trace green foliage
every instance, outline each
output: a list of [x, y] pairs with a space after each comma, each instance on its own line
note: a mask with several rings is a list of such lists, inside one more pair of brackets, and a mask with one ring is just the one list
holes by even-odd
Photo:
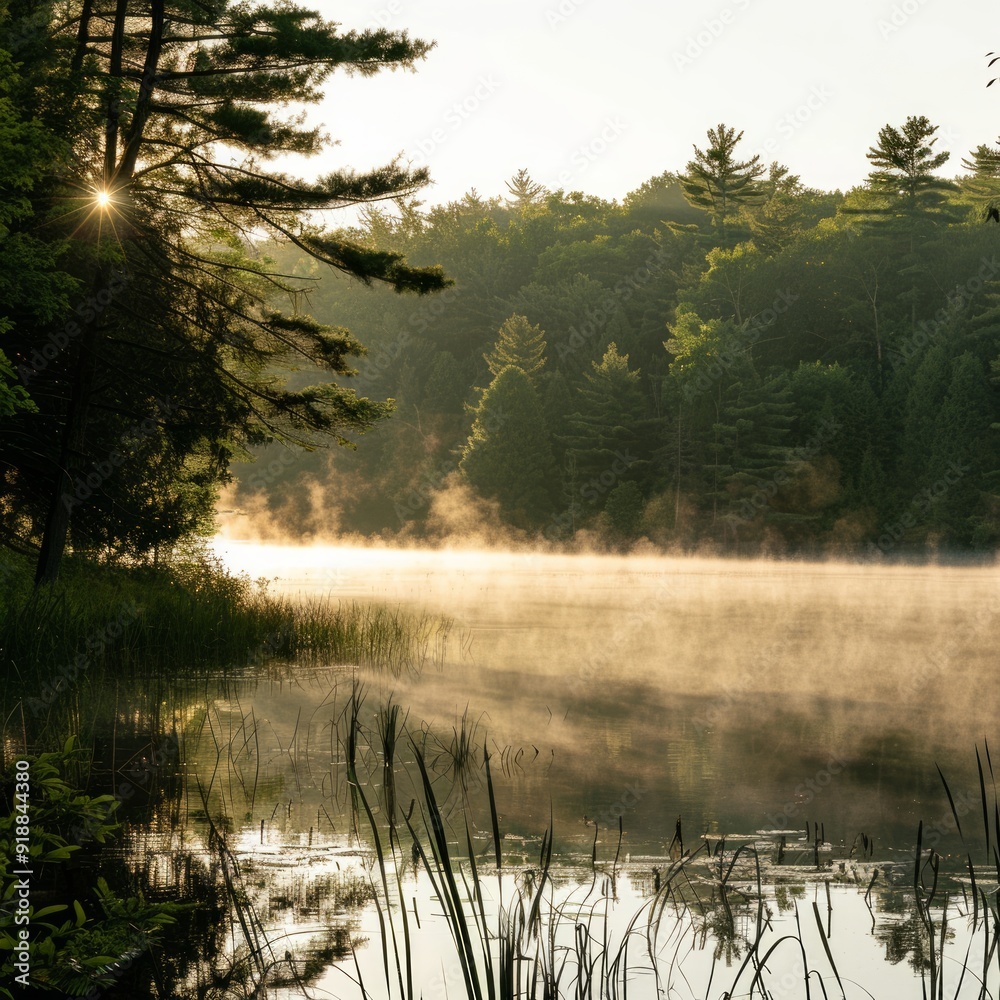
[[509, 201], [519, 209], [523, 211], [542, 200], [548, 192], [543, 185], [533, 181], [526, 168], [521, 168], [510, 180], [505, 183], [510, 196]]
[[963, 167], [972, 173], [972, 177], [965, 180], [961, 185], [963, 199], [971, 203], [981, 219], [998, 219], [996, 212], [1000, 207], [1000, 148], [981, 144], [962, 160]]
[[609, 475], [620, 476], [626, 469], [633, 478], [644, 470], [643, 450], [639, 447], [640, 427], [644, 409], [640, 380], [640, 371], [629, 369], [629, 356], [620, 354], [615, 343], [610, 343], [600, 362], [592, 362], [592, 369], [577, 390], [577, 411], [568, 417], [569, 432], [564, 442], [575, 463], [580, 480], [592, 483], [589, 492], [585, 489], [583, 495], [593, 503], [606, 494], [608, 486], [600, 481]]
[[525, 316], [516, 314], [511, 316], [501, 325], [498, 338], [491, 352], [483, 356], [494, 379], [505, 368], [511, 366], [519, 368], [535, 384], [537, 375], [545, 364], [546, 345], [542, 328], [536, 325], [531, 325]]
[[644, 507], [644, 500], [640, 489], [634, 481], [628, 480], [620, 483], [611, 490], [605, 503], [604, 509], [613, 530], [626, 539], [634, 538], [637, 534]]
[[549, 435], [540, 401], [527, 375], [518, 367], [510, 366], [500, 371], [484, 393], [475, 413], [475, 420], [459, 466], [462, 473], [481, 495], [498, 501], [502, 511], [510, 522], [520, 527], [529, 527], [536, 524], [550, 512], [552, 488], [554, 484], [554, 464]]
[[[111, 795], [90, 796], [79, 789], [88, 758], [71, 737], [62, 750], [27, 758], [27, 770], [8, 763], [1, 778], [4, 811], [0, 819], [0, 899], [0, 953], [7, 954], [0, 969], [5, 984], [14, 985], [18, 953], [14, 951], [24, 927], [30, 925], [29, 956], [31, 987], [78, 997], [113, 985], [120, 977], [119, 964], [129, 963], [149, 948], [162, 928], [190, 907], [167, 903], [148, 904], [141, 896], [121, 896], [99, 877], [87, 899], [65, 894], [65, 869], [85, 841], [105, 842], [118, 826], [113, 817], [118, 801]], [[18, 816], [26, 815], [30, 824], [29, 854], [19, 851]], [[22, 869], [32, 870], [27, 880], [30, 894], [21, 906]], [[59, 899], [37, 908], [30, 899]], [[0, 985], [0, 995], [12, 998], [18, 994]]]
[[5, 36], [18, 46], [17, 61], [0, 49], [0, 295], [4, 304], [4, 352], [37, 405], [32, 411], [1, 369], [0, 540], [24, 551], [41, 545], [39, 580], [54, 580], [64, 544], [139, 559], [188, 535], [208, 532], [219, 487], [228, 481], [230, 462], [252, 445], [277, 440], [310, 449], [328, 441], [348, 446], [394, 408], [343, 386], [365, 348], [340, 325], [318, 323], [298, 310], [275, 309], [274, 292], [294, 297], [297, 291], [251, 241], [266, 232], [367, 285], [379, 281], [397, 292], [428, 293], [448, 285], [439, 266], [410, 267], [398, 250], [317, 229], [306, 213], [413, 193], [428, 177], [394, 162], [364, 173], [341, 169], [309, 182], [271, 167], [279, 156], [318, 154], [327, 138], [287, 108], [320, 100], [324, 83], [335, 70], [371, 74], [383, 69], [413, 66], [431, 47], [398, 31], [346, 31], [305, 7], [169, 1], [150, 4], [112, 4], [53, 6], [11, 5]]
[[909, 116], [901, 129], [887, 124], [879, 132], [877, 145], [870, 147], [867, 156], [873, 167], [868, 179], [872, 192], [888, 198], [890, 206], [911, 214], [939, 209], [946, 202], [946, 195], [955, 185], [933, 174], [951, 157], [948, 151], [934, 153], [933, 147], [937, 140], [934, 134], [939, 126], [932, 126], [926, 116]]
[[[883, 132], [874, 181], [848, 193], [808, 191], [783, 165], [739, 162], [736, 130], [714, 128], [700, 168], [743, 172], [726, 190], [714, 188], [716, 225], [706, 204], [686, 201], [681, 183], [695, 176], [660, 173], [618, 203], [562, 192], [536, 197], [528, 208], [472, 192], [459, 202], [422, 210], [410, 201], [395, 212], [372, 213], [350, 239], [378, 246], [398, 245], [415, 263], [443, 262], [457, 282], [433, 309], [415, 309], [387, 293], [361, 296], [345, 282], [322, 280], [314, 298], [320, 315], [363, 328], [372, 345], [372, 362], [360, 377], [397, 399], [401, 418], [386, 425], [367, 453], [301, 463], [302, 475], [345, 477], [344, 525], [383, 533], [398, 530], [400, 502], [407, 531], [416, 531], [436, 492], [472, 439], [460, 415], [496, 345], [498, 328], [513, 315], [529, 317], [544, 334], [546, 365], [531, 375], [551, 437], [554, 465], [546, 503], [555, 504], [540, 524], [515, 514], [515, 522], [564, 539], [580, 528], [613, 534], [606, 504], [612, 491], [631, 480], [648, 501], [644, 524], [664, 544], [768, 544], [865, 552], [939, 476], [933, 446], [958, 357], [970, 351], [985, 373], [1000, 355], [996, 300], [996, 230], [968, 212], [974, 193], [940, 182], [933, 126], [915, 118], [903, 128]], [[989, 546], [1000, 522], [1000, 460], [995, 459], [996, 385], [984, 376], [974, 397], [976, 419], [964, 427], [976, 458], [959, 485], [908, 528], [900, 547]], [[513, 348], [491, 363], [494, 377], [508, 363], [530, 371], [537, 362]], [[301, 480], [292, 476], [272, 493], [276, 508]], [[481, 494], [499, 497], [499, 468]], [[989, 182], [991, 156], [983, 152], [977, 170]], [[509, 497], [499, 514], [509, 520], [515, 503]]]
[[694, 145], [694, 159], [688, 163], [685, 174], [680, 179], [685, 196], [690, 204], [707, 212], [713, 225], [725, 243], [728, 237], [727, 224], [744, 208], [759, 202], [764, 194], [757, 181], [766, 172], [757, 154], [746, 161], [739, 161], [734, 151], [744, 134], [720, 123], [716, 128], [708, 130], [709, 145], [703, 150]]
[[185, 670], [208, 667], [239, 672], [261, 669], [293, 659], [343, 663], [363, 663], [397, 672], [423, 660], [433, 636], [443, 625], [388, 609], [356, 607], [329, 600], [303, 604], [269, 594], [264, 582], [230, 574], [208, 558], [182, 560], [157, 568], [96, 566], [78, 558], [69, 559], [61, 580], [53, 587], [35, 591], [28, 559], [7, 559], [0, 563], [0, 704], [5, 717], [20, 717], [36, 738], [64, 731], [69, 726], [96, 726], [111, 708], [99, 701], [81, 720], [79, 707], [106, 684], [132, 677], [155, 712], [159, 696], [156, 684], [143, 688], [142, 680], [157, 676], [181, 676]]

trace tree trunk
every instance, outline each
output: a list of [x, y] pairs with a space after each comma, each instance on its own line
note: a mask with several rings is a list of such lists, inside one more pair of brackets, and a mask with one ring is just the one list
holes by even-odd
[[[80, 502], [75, 491], [76, 477], [86, 464], [86, 432], [88, 411], [95, 380], [97, 351], [101, 334], [101, 320], [97, 318], [83, 325], [61, 444], [55, 482], [35, 574], [35, 586], [53, 583], [57, 579], [68, 537], [72, 510]], [[122, 76], [122, 56], [128, 0], [118, 0], [113, 31], [110, 64], [111, 83], [108, 89], [105, 129], [104, 188], [108, 191], [116, 172], [121, 101], [119, 87]], [[111, 281], [109, 265], [99, 265], [94, 284], [94, 295], [106, 289]], [[81, 53], [85, 47], [91, 11], [88, 3], [84, 8], [77, 51]]]
[[[71, 513], [79, 501], [75, 493], [75, 478], [86, 461], [86, 435], [87, 413], [93, 388], [96, 365], [96, 349], [100, 336], [99, 319], [95, 318], [92, 322], [84, 325], [80, 337], [74, 377], [62, 438], [56, 478], [36, 569], [35, 586], [52, 583], [57, 579], [68, 536]], [[109, 279], [102, 272], [94, 292], [106, 286]]]

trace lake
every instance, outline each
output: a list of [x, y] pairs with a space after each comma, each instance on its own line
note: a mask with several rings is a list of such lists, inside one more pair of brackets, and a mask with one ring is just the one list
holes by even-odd
[[[625, 851], [659, 854], [674, 836], [678, 816], [691, 837], [822, 825], [826, 840], [848, 843], [862, 831], [881, 848], [910, 849], [919, 820], [945, 837], [954, 825], [937, 766], [944, 772], [959, 808], [980, 801], [974, 748], [994, 734], [1000, 699], [996, 679], [1000, 609], [1000, 570], [993, 567], [892, 566], [709, 559], [280, 546], [219, 541], [215, 549], [229, 567], [272, 580], [272, 588], [291, 594], [373, 602], [444, 615], [454, 622], [441, 662], [396, 678], [369, 678], [373, 698], [391, 692], [413, 727], [450, 735], [462, 722], [497, 756], [508, 832], [536, 836], [553, 812], [556, 843], [568, 851], [589, 849], [596, 818], [602, 842], [623, 823]], [[328, 697], [329, 682], [321, 680], [256, 694], [257, 714], [293, 722]]]
[[[997, 733], [996, 633], [1000, 618], [1000, 570], [994, 567], [913, 566], [272, 545], [216, 540], [215, 551], [225, 564], [295, 598], [391, 607], [424, 620], [425, 654], [396, 672], [328, 662], [287, 663], [251, 652], [245, 667], [180, 685], [170, 703], [182, 789], [152, 822], [132, 830], [126, 851], [148, 881], [212, 898], [225, 926], [260, 927], [270, 943], [261, 949], [236, 943], [215, 954], [272, 956], [247, 977], [267, 977], [271, 998], [301, 996], [306, 971], [310, 996], [407, 996], [406, 976], [425, 997], [474, 995], [458, 952], [445, 869], [457, 871], [465, 908], [473, 884], [494, 960], [502, 953], [503, 927], [518, 926], [516, 952], [564, 969], [559, 996], [712, 997], [766, 990], [773, 997], [808, 996], [806, 979], [832, 996], [972, 997], [999, 978], [982, 909], [996, 905], [997, 874], [985, 866], [978, 752], [991, 813], [995, 797], [987, 742]], [[395, 756], [395, 838], [390, 837], [381, 727], [392, 704], [404, 721]], [[433, 853], [433, 811], [418, 772], [424, 762], [451, 862], [443, 866]], [[214, 941], [211, 920], [190, 941], [195, 953]], [[494, 865], [492, 791], [504, 865]], [[918, 826], [922, 847], [919, 895], [913, 889]], [[350, 753], [356, 752], [359, 796], [350, 793]], [[209, 973], [196, 963], [186, 975], [203, 985]], [[429, 861], [418, 860], [409, 822]], [[978, 865], [963, 881], [966, 855]]]

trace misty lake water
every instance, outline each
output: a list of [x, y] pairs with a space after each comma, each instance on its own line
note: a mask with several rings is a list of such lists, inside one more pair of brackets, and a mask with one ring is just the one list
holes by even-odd
[[[395, 678], [369, 678], [374, 697], [392, 695], [408, 714], [408, 726], [450, 735], [463, 717], [496, 756], [499, 806], [508, 835], [538, 836], [553, 815], [556, 845], [567, 851], [589, 851], [597, 819], [599, 840], [613, 849], [622, 816], [623, 852], [662, 855], [681, 816], [686, 834], [735, 834], [821, 822], [827, 841], [848, 843], [863, 831], [883, 849], [910, 850], [919, 821], [945, 836], [951, 811], [935, 766], [941, 767], [959, 804], [980, 802], [974, 749], [994, 733], [1000, 696], [997, 683], [1000, 571], [992, 567], [889, 566], [683, 558], [586, 556], [282, 546], [219, 541], [216, 551], [231, 568], [273, 580], [272, 588], [288, 594], [375, 602], [448, 616], [454, 623], [440, 662]], [[278, 730], [314, 714], [329, 696], [329, 678], [311, 683], [255, 690], [255, 712]]]
[[[417, 770], [417, 749], [426, 761], [464, 879], [470, 878], [469, 847], [478, 855], [489, 925], [511, 891], [529, 899], [552, 829], [551, 938], [559, 955], [578, 955], [585, 924], [612, 957], [633, 940], [623, 980], [641, 998], [745, 996], [753, 974], [742, 971], [756, 949], [780, 948], [768, 967], [769, 996], [803, 996], [803, 964], [833, 985], [827, 945], [853, 981], [843, 996], [921, 996], [979, 996], [968, 948], [988, 954], [987, 922], [969, 915], [971, 897], [954, 877], [940, 894], [922, 909], [913, 902], [914, 846], [921, 821], [923, 847], [940, 850], [946, 868], [961, 877], [965, 854], [937, 768], [945, 775], [968, 836], [983, 819], [976, 755], [996, 733], [1000, 568], [920, 566], [274, 545], [219, 539], [213, 548], [225, 564], [292, 598], [395, 608], [426, 620], [426, 656], [398, 672], [333, 662], [286, 663], [250, 652], [248, 663], [174, 692], [171, 723], [184, 792], [137, 833], [128, 850], [156, 883], [224, 867], [220, 828], [274, 956], [289, 948], [312, 967], [310, 990], [346, 998], [403, 995], [402, 986], [386, 989], [385, 924], [409, 913], [415, 996], [466, 996], [440, 886], [417, 861], [405, 829], [387, 867], [400, 882], [381, 883], [374, 844], [387, 830], [377, 711], [391, 698], [407, 717], [396, 760], [398, 814], [413, 813], [418, 839], [431, 837]], [[348, 712], [360, 697], [358, 779], [373, 816], [352, 809], [347, 770]], [[495, 864], [482, 752], [489, 748], [503, 858], [502, 881]], [[949, 966], [938, 983], [926, 944], [937, 939]], [[997, 873], [979, 869], [982, 908], [996, 895]], [[645, 918], [670, 902], [670, 915], [651, 932]], [[456, 765], [459, 734], [471, 752], [462, 771]], [[269, 996], [302, 996], [292, 979]], [[567, 997], [577, 981], [568, 975], [559, 988]]]

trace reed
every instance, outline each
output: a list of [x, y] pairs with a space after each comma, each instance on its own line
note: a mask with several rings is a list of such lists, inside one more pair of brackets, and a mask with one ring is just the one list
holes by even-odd
[[[212, 676], [255, 676], [289, 663], [317, 667], [348, 665], [393, 673], [416, 671], [443, 649], [450, 628], [447, 621], [391, 608], [318, 600], [303, 604], [269, 593], [266, 583], [228, 573], [220, 564], [205, 558], [156, 568], [99, 566], [69, 558], [59, 584], [35, 590], [28, 562], [7, 559], [7, 571], [0, 573], [0, 711], [5, 722], [4, 736], [20, 744], [55, 745], [68, 731], [87, 737], [85, 730], [115, 699], [118, 686], [129, 681], [140, 691], [153, 691], [158, 685]], [[151, 704], [163, 701], [158, 691]]]
[[382, 784], [384, 808], [390, 827], [394, 827], [396, 822], [396, 798], [395, 767], [398, 741], [405, 726], [406, 714], [401, 715], [401, 707], [390, 695], [384, 704], [380, 706], [376, 714], [376, 731], [382, 764]]

